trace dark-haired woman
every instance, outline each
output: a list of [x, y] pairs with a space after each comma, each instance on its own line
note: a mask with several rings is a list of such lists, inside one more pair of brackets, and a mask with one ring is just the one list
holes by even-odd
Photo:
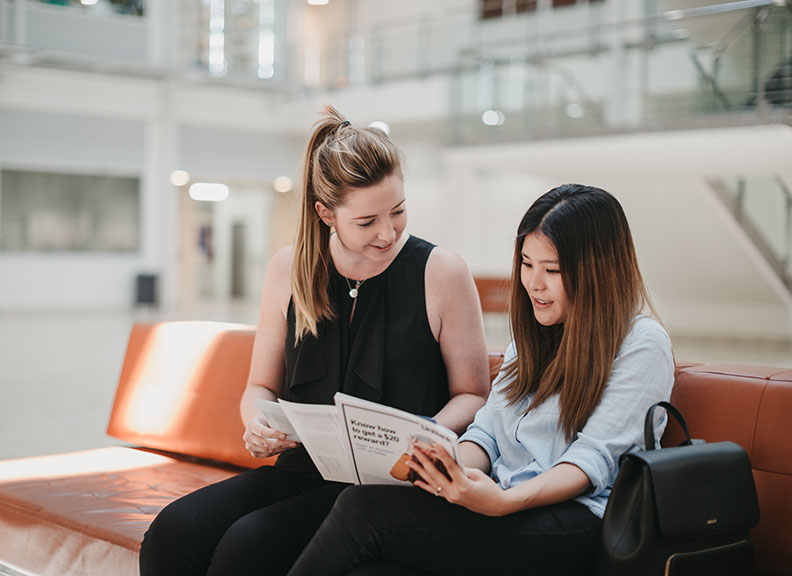
[[302, 446], [286, 440], [284, 432], [272, 429], [256, 407], [257, 398], [331, 404], [338, 391], [431, 417], [452, 429], [462, 432], [485, 401], [489, 385], [487, 353], [478, 298], [470, 272], [460, 257], [406, 233], [406, 209], [401, 152], [381, 129], [356, 127], [330, 107], [317, 125], [305, 152], [301, 216], [296, 243], [273, 256], [265, 278], [248, 385], [241, 403], [247, 449], [257, 458], [280, 454], [275, 466], [264, 466], [202, 489], [171, 503], [159, 514], [144, 537], [140, 555], [141, 576], [208, 574], [225, 576], [285, 574], [347, 485], [324, 481]]
[[[344, 492], [291, 571], [292, 575], [316, 574], [341, 575], [385, 558], [428, 574], [503, 574], [580, 575], [593, 573], [602, 517], [622, 452], [643, 448], [643, 416], [653, 403], [670, 398], [674, 366], [669, 338], [660, 323], [641, 313], [651, 309], [636, 259], [627, 220], [617, 199], [599, 188], [565, 184], [541, 196], [524, 215], [517, 232], [512, 275], [510, 317], [513, 340], [488, 400], [461, 439], [462, 468], [443, 450], [430, 447], [415, 451], [419, 462], [411, 465], [420, 476], [417, 487], [354, 486]], [[665, 425], [665, 415], [654, 422], [657, 439]], [[438, 458], [447, 472], [442, 474], [433, 463]]]

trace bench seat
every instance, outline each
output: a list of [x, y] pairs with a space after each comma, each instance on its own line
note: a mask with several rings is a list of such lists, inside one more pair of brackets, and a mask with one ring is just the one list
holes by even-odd
[[158, 512], [167, 504], [182, 495], [236, 474], [240, 468], [188, 461], [181, 457], [133, 447], [109, 447], [100, 449], [0, 462], [0, 545], [3, 563], [14, 569], [34, 574], [131, 576], [138, 574], [137, 555], [143, 535]]

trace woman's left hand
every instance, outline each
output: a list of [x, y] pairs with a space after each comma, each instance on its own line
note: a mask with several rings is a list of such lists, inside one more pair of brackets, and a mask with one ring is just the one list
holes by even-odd
[[[436, 496], [441, 496], [451, 503], [458, 504], [478, 513], [490, 516], [501, 516], [511, 513], [507, 494], [485, 473], [477, 469], [462, 469], [442, 446], [432, 446], [420, 442], [414, 446], [413, 453], [418, 462], [408, 461], [408, 465], [422, 478], [415, 481], [414, 485]], [[433, 462], [438, 459], [445, 466], [448, 476], [441, 472]]]

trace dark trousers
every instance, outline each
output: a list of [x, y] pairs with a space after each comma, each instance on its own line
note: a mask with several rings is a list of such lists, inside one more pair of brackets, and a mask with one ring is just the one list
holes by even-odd
[[331, 576], [355, 573], [358, 566], [364, 568], [374, 561], [391, 561], [433, 575], [493, 574], [581, 576], [594, 573], [602, 521], [581, 504], [572, 501], [524, 511], [502, 517], [490, 517], [475, 513], [413, 487], [389, 486], [353, 486], [344, 491], [336, 501], [330, 513], [289, 572], [289, 576], [324, 575]]
[[[146, 533], [140, 551], [140, 576], [167, 576], [211, 575], [215, 576], [285, 575], [326, 516], [338, 495], [348, 485], [344, 484], [299, 480], [284, 470], [270, 466], [263, 466], [191, 493], [166, 506], [155, 519]], [[376, 562], [358, 569], [355, 576], [419, 576], [420, 572], [407, 569], [394, 563]]]
[[289, 473], [272, 466], [263, 466], [201, 489], [176, 500], [162, 510], [146, 532], [140, 551], [140, 571], [142, 576], [285, 574], [328, 513], [338, 495], [348, 485], [332, 483], [324, 483], [307, 486], [296, 481]]

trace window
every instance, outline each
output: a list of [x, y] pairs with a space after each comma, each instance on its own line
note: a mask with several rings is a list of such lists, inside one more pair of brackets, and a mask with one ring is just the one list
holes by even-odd
[[[522, 13], [535, 12], [537, 8], [538, 0], [479, 0], [480, 6], [480, 19], [490, 19]], [[604, 0], [552, 0], [552, 8], [556, 8], [578, 4], [596, 3], [600, 3]]]
[[71, 174], [3, 169], [0, 173], [0, 252], [133, 252], [139, 249], [140, 178], [85, 174]]

